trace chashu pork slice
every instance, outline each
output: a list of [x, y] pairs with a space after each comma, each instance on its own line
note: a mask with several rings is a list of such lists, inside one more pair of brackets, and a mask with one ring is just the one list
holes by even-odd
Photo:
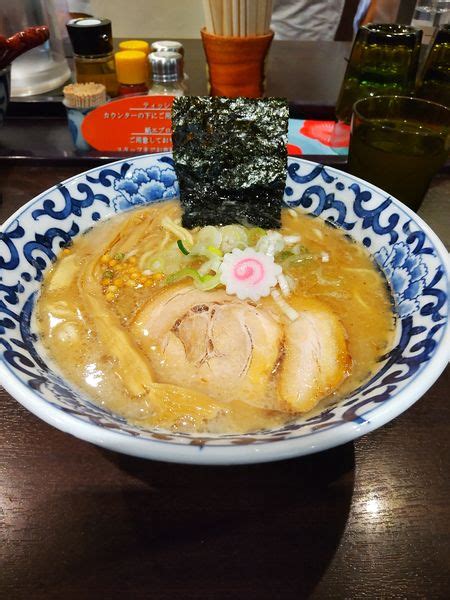
[[273, 393], [268, 393], [278, 359], [283, 336], [282, 327], [269, 311], [257, 308], [254, 304], [226, 294], [225, 290], [202, 291], [187, 285], [176, 285], [165, 288], [151, 299], [138, 314], [132, 326], [134, 336], [150, 360], [155, 377], [158, 381], [194, 388], [219, 401], [240, 400], [261, 408], [279, 408]]
[[279, 368], [277, 386], [281, 408], [286, 411], [295, 413], [309, 411], [321, 400], [337, 388], [348, 375], [351, 364], [351, 360], [347, 346], [346, 332], [340, 320], [328, 306], [318, 301], [310, 301], [306, 304], [300, 305], [299, 315], [296, 320], [285, 326], [284, 354]]

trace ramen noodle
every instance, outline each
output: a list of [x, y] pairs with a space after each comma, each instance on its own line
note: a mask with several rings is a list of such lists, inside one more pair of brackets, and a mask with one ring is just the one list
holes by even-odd
[[281, 229], [275, 231], [237, 225], [199, 227], [189, 230], [182, 227], [179, 201], [164, 202], [115, 216], [75, 239], [72, 245], [64, 249], [52, 269], [46, 275], [35, 312], [36, 324], [43, 347], [64, 376], [98, 404], [143, 427], [185, 432], [236, 433], [270, 428], [317, 411], [349, 394], [376, 371], [381, 357], [391, 348], [394, 320], [388, 285], [364, 247], [330, 224], [291, 209], [283, 209]]

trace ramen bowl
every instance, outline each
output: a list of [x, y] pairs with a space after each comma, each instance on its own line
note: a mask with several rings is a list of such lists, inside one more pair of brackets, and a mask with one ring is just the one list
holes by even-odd
[[393, 348], [380, 359], [377, 371], [369, 380], [344, 398], [311, 415], [307, 414], [277, 428], [242, 434], [187, 434], [139, 428], [95, 403], [62, 376], [41, 350], [33, 326], [33, 310], [45, 273], [62, 250], [74, 238], [112, 215], [149, 203], [177, 197], [179, 192], [171, 154], [155, 154], [123, 160], [82, 173], [42, 193], [20, 209], [4, 224], [0, 238], [0, 313], [1, 352], [0, 361], [0, 380], [9, 393], [31, 412], [58, 429], [108, 449], [148, 459], [197, 464], [232, 464], [270, 461], [313, 453], [340, 445], [372, 431], [396, 417], [420, 398], [444, 370], [449, 357], [448, 298], [449, 271], [448, 254], [439, 239], [417, 215], [381, 190], [359, 179], [332, 168], [299, 159], [289, 158], [284, 201], [287, 206], [326, 220], [364, 245], [387, 278], [395, 305], [396, 329]]

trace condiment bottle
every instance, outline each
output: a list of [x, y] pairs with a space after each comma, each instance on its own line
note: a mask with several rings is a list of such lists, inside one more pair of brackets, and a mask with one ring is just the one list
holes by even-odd
[[150, 47], [149, 43], [143, 40], [124, 40], [119, 43], [119, 50], [122, 51], [128, 50], [144, 52], [145, 55], [148, 55], [150, 51]]
[[182, 55], [175, 52], [151, 52], [148, 57], [151, 65], [152, 77], [152, 83], [148, 95], [155, 95], [183, 96], [186, 92], [183, 83], [183, 70]]
[[[119, 50], [122, 51], [128, 50], [145, 52], [146, 58], [150, 52], [150, 47], [149, 43], [143, 40], [124, 40], [119, 43]], [[148, 61], [146, 63], [146, 81], [148, 87], [151, 81], [150, 72], [150, 65]]]
[[118, 95], [123, 96], [133, 94], [146, 94], [148, 91], [147, 79], [148, 73], [148, 63], [146, 54], [140, 51], [127, 50], [117, 52], [115, 55], [116, 70], [118, 82]]
[[184, 68], [184, 47], [180, 42], [171, 40], [160, 40], [152, 43], [152, 52], [176, 52], [182, 55], [183, 59], [183, 84], [185, 89], [185, 93], [188, 93], [189, 87], [189, 78]]
[[152, 52], [176, 52], [184, 56], [184, 48], [182, 44], [178, 41], [166, 40], [161, 41], [156, 41], [152, 43]]
[[117, 92], [117, 83], [113, 51], [111, 22], [108, 18], [80, 18], [71, 20], [66, 24], [74, 53], [75, 69], [77, 82], [95, 82], [104, 84], [109, 96], [115, 96]]

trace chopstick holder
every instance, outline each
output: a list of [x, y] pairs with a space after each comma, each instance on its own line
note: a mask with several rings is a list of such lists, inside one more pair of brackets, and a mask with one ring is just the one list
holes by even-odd
[[265, 60], [274, 35], [273, 30], [264, 35], [241, 37], [222, 36], [209, 33], [203, 27], [201, 34], [209, 71], [210, 95], [218, 96], [236, 97], [240, 96], [254, 98], [263, 96], [264, 84]]

